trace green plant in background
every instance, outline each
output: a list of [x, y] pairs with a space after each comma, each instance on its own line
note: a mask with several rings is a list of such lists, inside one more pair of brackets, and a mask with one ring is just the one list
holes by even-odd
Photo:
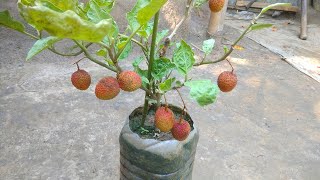
[[[145, 133], [149, 130], [143, 127], [149, 107], [154, 104], [160, 107], [162, 98], [171, 91], [177, 91], [184, 105], [182, 114], [177, 121], [165, 100], [165, 106], [157, 109], [155, 120], [156, 127], [164, 132], [171, 131], [177, 140], [184, 140], [190, 132], [190, 125], [183, 120], [184, 114], [187, 110], [179, 89], [185, 87], [190, 88], [190, 97], [196, 101], [201, 107], [214, 103], [220, 90], [224, 92], [230, 91], [236, 86], [237, 80], [234, 70], [222, 73], [218, 79], [218, 85], [209, 79], [201, 79], [201, 77], [190, 77], [189, 73], [192, 68], [206, 64], [212, 64], [226, 60], [240, 40], [250, 31], [271, 27], [271, 24], [262, 24], [256, 22], [266, 11], [275, 6], [287, 6], [291, 4], [282, 3], [274, 4], [263, 9], [260, 14], [253, 19], [250, 24], [234, 43], [229, 47], [225, 47], [225, 54], [216, 60], [206, 60], [207, 56], [213, 52], [215, 42], [213, 38], [203, 42], [204, 57], [200, 62], [196, 62], [192, 49], [188, 43], [181, 40], [173, 46], [171, 42], [177, 31], [190, 14], [193, 7], [202, 5], [207, 0], [187, 0], [185, 15], [169, 35], [169, 30], [158, 30], [159, 15], [161, 7], [165, 5], [168, 0], [138, 0], [133, 8], [126, 15], [128, 24], [124, 32], [120, 32], [116, 22], [110, 14], [116, 2], [115, 0], [89, 0], [86, 4], [75, 0], [19, 0], [17, 4], [20, 14], [27, 23], [37, 30], [37, 35], [27, 32], [23, 24], [11, 17], [9, 11], [0, 11], [0, 25], [10, 28], [26, 35], [36, 40], [34, 45], [27, 54], [26, 60], [30, 60], [37, 54], [46, 49], [62, 56], [84, 56], [75, 63], [79, 69], [71, 76], [72, 85], [81, 90], [87, 90], [91, 83], [91, 78], [88, 72], [78, 67], [79, 60], [87, 59], [115, 73], [113, 77], [104, 77], [96, 84], [95, 93], [99, 99], [106, 100], [115, 98], [121, 90], [131, 92], [140, 88], [145, 91], [145, 99], [143, 117], [140, 126], [140, 133]], [[133, 70], [122, 70], [121, 64], [130, 54], [134, 45], [140, 46], [143, 55], [136, 58], [132, 64]], [[74, 43], [67, 54], [56, 49], [55, 43], [67, 39]], [[99, 48], [94, 52], [87, 49], [93, 45]], [[170, 57], [165, 54], [172, 49], [174, 54]], [[44, 36], [43, 32], [47, 32], [48, 36]]]

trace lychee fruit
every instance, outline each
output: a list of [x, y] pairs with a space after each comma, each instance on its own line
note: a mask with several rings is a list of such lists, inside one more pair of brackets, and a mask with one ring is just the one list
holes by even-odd
[[84, 90], [88, 89], [91, 83], [91, 77], [89, 73], [84, 70], [80, 69], [77, 70], [77, 71], [72, 74], [71, 79], [72, 84], [78, 89], [80, 90]]
[[173, 136], [176, 140], [182, 141], [186, 139], [190, 133], [191, 129], [190, 125], [186, 120], [182, 119], [174, 123], [173, 128], [172, 127], [171, 132]]
[[209, 0], [209, 7], [212, 12], [217, 12], [221, 11], [225, 3], [225, 0]]
[[142, 82], [141, 78], [136, 72], [130, 71], [124, 71], [120, 73], [118, 77], [118, 82], [121, 89], [125, 91], [131, 92], [136, 90], [140, 88], [142, 84]]
[[120, 91], [119, 85], [117, 79], [113, 77], [105, 77], [101, 79], [96, 86], [95, 91], [96, 97], [102, 100], [108, 100], [112, 99], [118, 95]]
[[165, 132], [169, 132], [172, 128], [174, 124], [174, 115], [172, 111], [167, 107], [159, 107], [156, 112], [155, 115], [155, 125], [160, 131]]
[[217, 82], [219, 89], [223, 92], [229, 92], [234, 89], [234, 88], [237, 84], [237, 78], [236, 74], [232, 71], [225, 71], [221, 73], [218, 78]]

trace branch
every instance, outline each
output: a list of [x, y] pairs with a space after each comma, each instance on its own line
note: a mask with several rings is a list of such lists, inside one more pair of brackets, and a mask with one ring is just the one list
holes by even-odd
[[[70, 56], [77, 56], [84, 52], [85, 51], [81, 50], [77, 52], [70, 54], [65, 54], [57, 51], [53, 45], [51, 49], [50, 47], [49, 50], [56, 54], [67, 57]], [[87, 44], [85, 47], [87, 48], [91, 46], [93, 44], [91, 43]]]
[[177, 31], [187, 18], [188, 18], [193, 7], [193, 1], [195, 0], [188, 0], [185, 11], [184, 16], [176, 26], [174, 30], [172, 32], [167, 38], [171, 41], [173, 37], [176, 33]]
[[108, 69], [112, 71], [117, 73], [118, 72], [117, 69], [99, 61], [92, 56], [84, 46], [77, 41], [75, 40], [73, 40], [83, 51], [88, 59], [95, 63]]
[[[131, 41], [135, 43], [140, 46], [143, 50], [143, 51], [147, 51], [147, 50], [142, 43], [141, 43], [137, 40], [132, 38]], [[123, 34], [119, 34], [119, 36], [126, 38], [128, 38], [130, 37]]]
[[160, 51], [160, 57], [164, 57], [166, 53], [167, 48], [170, 46], [171, 41], [173, 37], [181, 26], [190, 15], [190, 13], [193, 7], [193, 1], [195, 0], [188, 0], [187, 3], [185, 11], [184, 16], [176, 26], [170, 35], [166, 38], [165, 37], [165, 41], [164, 45]]
[[241, 35], [231, 46], [231, 47], [228, 51], [227, 53], [226, 53], [221, 57], [216, 60], [212, 61], [204, 61], [197, 63], [196, 63], [192, 66], [198, 66], [206, 64], [212, 64], [220, 62], [224, 60], [233, 52], [234, 48], [234, 46], [236, 46], [239, 42], [250, 30], [252, 26], [256, 23], [256, 19], [252, 20], [250, 24]]

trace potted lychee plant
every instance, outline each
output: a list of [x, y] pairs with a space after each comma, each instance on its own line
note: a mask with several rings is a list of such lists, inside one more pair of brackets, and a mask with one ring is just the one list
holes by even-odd
[[[192, 170], [199, 134], [196, 126], [187, 111], [180, 89], [186, 87], [190, 88], [190, 97], [196, 101], [201, 106], [205, 106], [215, 102], [219, 91], [229, 92], [237, 85], [237, 76], [228, 58], [239, 41], [250, 31], [271, 27], [271, 24], [261, 24], [256, 22], [266, 11], [274, 6], [285, 5], [289, 4], [274, 4], [263, 9], [260, 14], [253, 19], [250, 24], [240, 36], [229, 48], [225, 47], [224, 55], [216, 60], [207, 60], [208, 55], [212, 52], [214, 45], [214, 39], [209, 39], [203, 42], [204, 59], [196, 60], [192, 48], [182, 39], [173, 44], [173, 38], [177, 31], [190, 14], [191, 10], [194, 6], [201, 6], [207, 0], [187, 0], [185, 15], [169, 35], [169, 30], [158, 30], [159, 15], [161, 7], [165, 5], [168, 0], [137, 0], [136, 4], [126, 15], [129, 24], [124, 32], [120, 32], [116, 23], [110, 13], [114, 6], [116, 0], [89, 0], [86, 4], [73, 0], [60, 1], [56, 0], [18, 0], [18, 9], [24, 20], [36, 30], [38, 34], [32, 34], [26, 31], [24, 25], [11, 17], [9, 11], [0, 12], [0, 25], [10, 28], [26, 35], [36, 40], [33, 46], [28, 53], [26, 59], [29, 60], [42, 51], [46, 49], [62, 56], [69, 56], [82, 57], [74, 63], [78, 69], [71, 75], [71, 81], [75, 88], [82, 90], [87, 90], [91, 84], [95, 84], [95, 96], [101, 100], [109, 100], [117, 97], [120, 91], [132, 92], [138, 89], [145, 91], [145, 103], [130, 114], [120, 134], [121, 174], [121, 179], [192, 179]], [[201, 65], [218, 63], [225, 60], [229, 62], [232, 70], [221, 73], [217, 83], [212, 83], [210, 79], [203, 79], [196, 77], [191, 78], [188, 74], [191, 69]], [[113, 76], [103, 77], [97, 82], [92, 82], [90, 74], [79, 66], [81, 60], [89, 60], [114, 73]], [[134, 44], [141, 48], [142, 56], [135, 59], [132, 64], [134, 68], [124, 70], [119, 62], [129, 56]], [[55, 43], [68, 38], [74, 44], [70, 49], [78, 49], [78, 52], [61, 52], [55, 48]], [[179, 107], [169, 104], [166, 99], [166, 94], [176, 90], [184, 107]], [[209, 0], [209, 6], [212, 11], [217, 12], [222, 9], [225, 0]], [[95, 52], [87, 49], [93, 45], [98, 48]], [[168, 51], [172, 52], [173, 56], [168, 56]]]

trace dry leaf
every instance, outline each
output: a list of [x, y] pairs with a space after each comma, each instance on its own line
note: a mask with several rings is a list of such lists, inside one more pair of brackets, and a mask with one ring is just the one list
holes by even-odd
[[238, 50], [244, 50], [244, 47], [237, 45], [236, 45], [232, 47], [235, 49]]
[[276, 26], [273, 26], [272, 29], [272, 31], [277, 31], [278, 30]]

